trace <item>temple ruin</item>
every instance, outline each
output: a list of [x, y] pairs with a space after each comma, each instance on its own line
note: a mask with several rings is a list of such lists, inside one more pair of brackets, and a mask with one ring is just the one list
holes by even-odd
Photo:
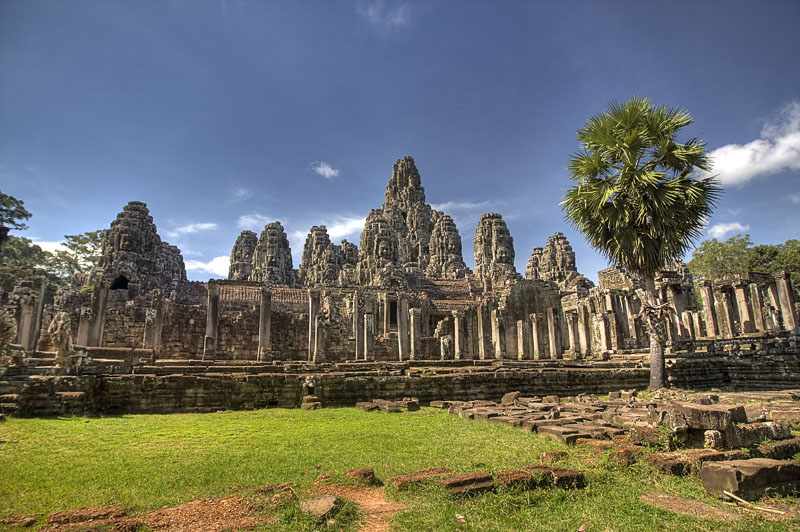
[[[0, 385], [4, 410], [25, 413], [113, 411], [180, 411], [298, 405], [303, 395], [312, 394], [331, 404], [349, 404], [374, 397], [418, 396], [423, 400], [493, 397], [514, 389], [535, 389], [537, 393], [600, 392], [647, 385], [646, 334], [639, 314], [643, 292], [642, 281], [615, 267], [598, 272], [598, 286], [577, 271], [574, 252], [563, 233], [556, 233], [530, 254], [524, 276], [516, 271], [514, 241], [500, 213], [483, 214], [473, 236], [474, 272], [464, 264], [460, 231], [451, 217], [427, 204], [419, 170], [410, 156], [395, 163], [382, 206], [368, 214], [359, 243], [332, 243], [325, 226], [312, 226], [303, 247], [301, 264], [295, 269], [285, 230], [278, 221], [267, 224], [260, 234], [244, 230], [233, 243], [227, 280], [188, 281], [179, 249], [162, 241], [144, 202], [130, 202], [105, 231], [101, 263], [85, 278], [75, 279], [72, 289], [59, 294], [53, 305], [44, 305], [41, 279], [30, 278], [3, 296], [4, 319], [16, 328], [5, 327]], [[660, 302], [669, 304], [665, 338], [670, 382], [681, 386], [796, 387], [800, 379], [798, 306], [787, 273], [750, 274], [699, 283], [699, 294], [684, 263], [669, 264], [656, 279]]]

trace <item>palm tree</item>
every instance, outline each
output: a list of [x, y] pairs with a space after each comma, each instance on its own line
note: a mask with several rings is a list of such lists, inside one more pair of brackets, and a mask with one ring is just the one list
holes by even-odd
[[567, 168], [576, 184], [568, 190], [561, 204], [568, 222], [583, 234], [589, 244], [613, 263], [642, 278], [646, 284], [641, 316], [645, 318], [650, 345], [650, 389], [665, 386], [663, 347], [659, 332], [665, 307], [657, 304], [654, 277], [668, 261], [682, 258], [697, 238], [721, 193], [721, 189], [713, 177], [695, 177], [693, 170], [709, 171], [709, 162], [704, 142], [693, 137], [681, 144], [675, 140], [677, 131], [693, 122], [691, 115], [683, 109], [654, 107], [647, 98], [634, 98], [624, 103], [612, 102], [603, 113], [590, 117], [585, 126], [576, 133], [582, 149], [571, 157]]

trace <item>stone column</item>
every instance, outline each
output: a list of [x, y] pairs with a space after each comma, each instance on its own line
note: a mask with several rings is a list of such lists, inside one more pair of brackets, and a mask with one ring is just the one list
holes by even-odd
[[477, 357], [475, 355], [477, 339], [476, 338], [476, 334], [475, 319], [472, 311], [468, 311], [465, 315], [465, 333], [466, 337], [465, 341], [466, 353], [466, 357], [473, 360]]
[[315, 364], [325, 362], [326, 357], [325, 354], [325, 337], [324, 324], [322, 318], [317, 314], [314, 321], [314, 342], [313, 361]]
[[389, 299], [388, 294], [384, 293], [382, 296], [382, 335], [388, 336], [390, 329], [390, 303]]
[[698, 339], [707, 336], [706, 332], [703, 329], [701, 324], [700, 313], [695, 311], [691, 313], [691, 316], [694, 328], [695, 334], [695, 339]]
[[452, 311], [452, 315], [454, 322], [454, 345], [453, 349], [454, 353], [454, 360], [460, 360], [463, 356], [463, 312], [459, 311]]
[[612, 350], [617, 350], [621, 348], [621, 344], [617, 319], [615, 313], [607, 310], [606, 314], [608, 319], [608, 325], [610, 345]]
[[600, 354], [603, 359], [606, 352], [610, 351], [610, 346], [608, 328], [608, 318], [606, 314], [597, 314], [593, 316], [593, 324], [598, 333], [599, 346], [598, 347], [600, 352], [596, 354]]
[[265, 361], [270, 358], [269, 354], [271, 350], [271, 313], [272, 293], [270, 289], [266, 287], [262, 287], [260, 291], [259, 333], [258, 340], [258, 352], [257, 361]]
[[557, 321], [556, 309], [552, 307], [548, 307], [546, 312], [547, 320], [548, 333], [550, 353], [551, 358], [556, 359], [562, 358], [561, 343], [560, 333]]
[[577, 316], [571, 312], [564, 315], [567, 323], [568, 337], [570, 346], [570, 350], [572, 353], [573, 358], [578, 359], [581, 353], [579, 347], [577, 325]]
[[480, 304], [476, 309], [477, 321], [477, 334], [478, 354], [479, 360], [485, 360], [491, 351], [487, 347], [487, 339], [491, 338], [491, 329], [489, 324], [487, 308], [484, 304]]
[[638, 335], [636, 325], [636, 318], [634, 312], [633, 314], [632, 306], [630, 301], [631, 295], [623, 295], [624, 304], [624, 308], [626, 315], [628, 326], [629, 334], [630, 338], [632, 338], [637, 345], [638, 343]]
[[77, 340], [76, 345], [84, 347], [89, 345], [88, 343], [89, 335], [89, 331], [91, 323], [91, 308], [81, 308], [79, 315], [79, 322], [77, 334]]
[[778, 299], [780, 306], [780, 310], [783, 322], [783, 329], [796, 335], [799, 331], [798, 316], [795, 307], [794, 292], [791, 285], [789, 272], [784, 271], [773, 273], [776, 285]]
[[364, 325], [363, 329], [364, 337], [364, 360], [374, 360], [375, 356], [373, 348], [374, 344], [375, 324], [375, 318], [373, 313], [364, 313]]
[[319, 291], [315, 289], [311, 289], [309, 292], [309, 323], [308, 346], [308, 354], [307, 356], [309, 361], [313, 360], [316, 347], [316, 319], [318, 315], [320, 306], [320, 295]]
[[91, 321], [89, 327], [88, 341], [87, 346], [101, 346], [102, 342], [108, 290], [104, 287], [100, 287], [95, 289], [92, 300], [92, 304]]
[[753, 313], [753, 325], [756, 332], [763, 332], [766, 330], [765, 321], [763, 313], [763, 302], [760, 289], [757, 282], [751, 282], [749, 285], [750, 298], [751, 304], [751, 309]]
[[675, 320], [677, 337], [684, 338], [689, 336], [687, 328], [682, 322], [681, 317], [686, 307], [685, 300], [686, 298], [680, 286], [673, 285], [669, 285], [668, 289], [669, 293], [669, 299], [676, 318]]
[[705, 318], [706, 330], [706, 336], [710, 338], [714, 338], [718, 336], [720, 332], [715, 313], [715, 304], [711, 281], [705, 280], [699, 282], [702, 297], [704, 318]]
[[496, 359], [503, 359], [502, 343], [500, 331], [500, 326], [498, 312], [499, 314], [499, 309], [493, 309], [490, 313], [491, 324], [492, 342], [494, 357]]
[[501, 317], [504, 324], [503, 332], [505, 337], [503, 342], [504, 346], [504, 355], [510, 358], [517, 359], [517, 346], [518, 340], [516, 330], [516, 320], [513, 320], [511, 315], [508, 311], [504, 311]]
[[[579, 349], [584, 356], [590, 355], [590, 344], [591, 334], [589, 330], [588, 317], [588, 311], [584, 306], [578, 305], [577, 324]], [[635, 324], [633, 328], [635, 332]]]
[[421, 308], [409, 308], [410, 322], [410, 354], [409, 356], [410, 360], [416, 360], [421, 358]]
[[398, 296], [397, 309], [397, 323], [398, 345], [398, 353], [400, 361], [404, 361], [409, 359], [409, 353], [410, 349], [409, 342], [408, 311], [408, 301], [407, 296], [403, 295]]
[[718, 322], [720, 335], [724, 338], [731, 338], [735, 336], [734, 321], [732, 307], [729, 294], [725, 292], [721, 292], [716, 295], [720, 296], [716, 300], [716, 314]]
[[547, 358], [544, 352], [543, 345], [544, 347], [543, 340], [541, 333], [541, 328], [540, 324], [541, 318], [537, 313], [530, 313], [529, 318], [531, 325], [531, 332], [533, 352], [533, 359], [536, 360]]
[[203, 360], [212, 360], [216, 357], [217, 349], [218, 323], [218, 313], [220, 294], [220, 286], [216, 283], [210, 281], [207, 286], [208, 290], [206, 331], [204, 340], [203, 355]]
[[747, 295], [747, 284], [743, 282], [740, 282], [734, 285], [734, 288], [739, 315], [739, 319], [742, 333], [750, 333], [754, 332], [753, 322]]
[[20, 305], [20, 315], [17, 338], [23, 349], [26, 353], [31, 354], [35, 351], [36, 321], [36, 317], [39, 297], [32, 295], [25, 296]]
[[525, 320], [517, 320], [516, 324], [517, 328], [517, 350], [518, 360], [523, 360], [531, 358], [532, 349], [530, 344], [531, 340], [529, 330]]
[[357, 292], [353, 292], [353, 316], [352, 331], [355, 341], [355, 354], [354, 359], [359, 360], [363, 355], [364, 348], [363, 343], [364, 338], [363, 331], [363, 318], [361, 317], [359, 296]]
[[164, 311], [164, 304], [163, 297], [159, 289], [153, 292], [150, 308], [146, 310], [145, 326], [144, 329], [143, 348], [148, 349], [152, 349], [155, 357], [159, 354], [161, 343], [161, 335], [163, 327]]

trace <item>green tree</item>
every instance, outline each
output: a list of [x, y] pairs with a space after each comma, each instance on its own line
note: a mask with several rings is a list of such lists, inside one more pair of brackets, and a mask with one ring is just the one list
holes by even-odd
[[22, 222], [31, 217], [31, 213], [24, 208], [24, 202], [12, 196], [4, 194], [0, 190], [0, 264], [3, 260], [5, 246], [8, 240], [8, 234], [11, 229], [19, 230], [23, 230], [27, 229], [27, 225]]
[[47, 292], [50, 297], [62, 282], [53, 269], [54, 254], [44, 250], [27, 238], [21, 237], [9, 236], [6, 245], [4, 260], [4, 265], [8, 271], [0, 274], [0, 289], [9, 293], [24, 275], [13, 270], [33, 271], [37, 274], [46, 278], [48, 286]]
[[746, 267], [748, 251], [753, 246], [749, 235], [735, 235], [724, 241], [713, 239], [702, 241], [693, 252], [692, 258], [687, 264], [693, 276], [699, 280], [707, 279], [711, 280], [720, 278], [725, 275], [742, 272]]
[[666, 107], [654, 107], [647, 98], [634, 98], [623, 104], [612, 102], [606, 111], [591, 117], [576, 134], [582, 148], [571, 157], [567, 168], [575, 185], [568, 190], [561, 204], [568, 222], [583, 234], [589, 244], [612, 262], [643, 278], [645, 282], [646, 296], [642, 304], [650, 345], [650, 389], [665, 386], [665, 368], [660, 330], [663, 324], [664, 305], [656, 305], [654, 276], [670, 260], [681, 259], [699, 235], [722, 190], [712, 177], [695, 178], [692, 174], [695, 169], [710, 170], [704, 142], [692, 137], [682, 144], [675, 139], [678, 131], [692, 123], [692, 116], [685, 110]]
[[76, 235], [65, 235], [62, 245], [65, 249], [59, 250], [54, 253], [53, 262], [54, 268], [59, 272], [60, 276], [69, 278], [77, 274], [90, 272], [97, 264], [101, 256], [103, 230], [99, 230]]
[[791, 239], [782, 244], [773, 245], [769, 244], [753, 245], [749, 235], [734, 235], [723, 242], [713, 238], [701, 242], [692, 254], [692, 258], [687, 264], [694, 277], [698, 280], [706, 279], [710, 280], [717, 279], [725, 275], [751, 272], [770, 273], [784, 269], [790, 273], [794, 290], [800, 292], [800, 241]]

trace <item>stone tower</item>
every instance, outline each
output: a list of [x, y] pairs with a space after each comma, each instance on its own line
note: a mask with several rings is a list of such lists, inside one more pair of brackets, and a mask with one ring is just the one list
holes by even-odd
[[562, 290], [575, 288], [579, 286], [587, 289], [592, 287], [593, 283], [584, 277], [577, 271], [575, 254], [565, 235], [559, 231], [549, 237], [544, 248], [538, 247], [534, 249], [527, 263], [526, 270], [526, 278], [543, 280], [557, 283]]
[[251, 275], [253, 255], [257, 244], [258, 238], [255, 232], [246, 230], [241, 232], [234, 245], [231, 253], [228, 280], [249, 280]]
[[461, 238], [454, 222], [449, 215], [440, 214], [434, 210], [436, 221], [431, 235], [429, 247], [430, 256], [426, 272], [427, 276], [433, 279], [456, 279], [466, 277], [470, 272], [463, 260]]
[[288, 240], [282, 225], [278, 221], [267, 224], [258, 239], [253, 255], [250, 280], [263, 282], [267, 284], [278, 285], [294, 285], [296, 276], [293, 267], [291, 252]]
[[490, 279], [494, 283], [500, 283], [513, 279], [520, 279], [521, 277], [516, 271], [514, 264], [515, 255], [512, 238], [504, 220], [499, 213], [488, 213], [482, 215], [476, 230], [474, 242], [474, 257], [476, 265], [475, 274], [484, 279]]
[[92, 282], [113, 290], [137, 288], [138, 293], [144, 293], [156, 288], [168, 291], [174, 288], [179, 281], [186, 280], [185, 266], [179, 249], [161, 240], [145, 203], [133, 201], [127, 204], [111, 224], [110, 228], [104, 232], [102, 246], [102, 257], [91, 276]]
[[305, 286], [313, 286], [317, 285], [328, 286], [334, 286], [339, 284], [339, 276], [345, 262], [345, 258], [340, 247], [331, 243], [325, 226], [312, 226], [305, 242], [300, 268], [298, 270], [298, 280]]

